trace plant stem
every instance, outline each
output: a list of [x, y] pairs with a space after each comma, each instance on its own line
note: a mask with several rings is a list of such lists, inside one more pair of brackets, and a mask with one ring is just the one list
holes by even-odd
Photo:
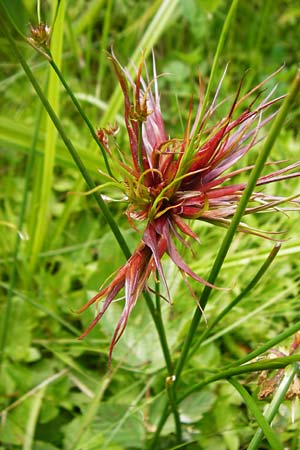
[[300, 330], [300, 321], [298, 321], [298, 322], [283, 332], [279, 334], [274, 338], [273, 338], [268, 341], [263, 345], [257, 349], [248, 354], [233, 364], [232, 364], [227, 367], [233, 367], [238, 365], [242, 365], [255, 358], [277, 345]]
[[[170, 406], [174, 417], [174, 421], [176, 433], [176, 438], [178, 444], [182, 442], [182, 434], [180, 417], [177, 406], [176, 393], [172, 386], [174, 381], [173, 366], [168, 369], [169, 376], [167, 377], [165, 385]], [[156, 277], [158, 281], [155, 284], [156, 313], [156, 320], [160, 323], [162, 323], [161, 304], [159, 285], [159, 274], [157, 269], [156, 271]]]
[[93, 397], [91, 401], [88, 406], [87, 410], [82, 414], [81, 419], [80, 425], [74, 434], [72, 441], [68, 444], [67, 450], [75, 450], [81, 447], [82, 438], [86, 430], [90, 424], [94, 420], [97, 410], [105, 392], [111, 380], [111, 375], [107, 374], [104, 379], [99, 382], [95, 389]]
[[44, 386], [34, 395], [30, 409], [30, 411], [27, 422], [22, 449], [23, 450], [32, 450], [34, 443], [34, 436], [36, 428], [39, 415], [42, 405], [43, 398], [46, 390], [46, 386]]
[[95, 141], [101, 152], [103, 157], [107, 172], [112, 178], [113, 176], [109, 164], [105, 150], [101, 144], [90, 121], [67, 83], [55, 61], [51, 58], [49, 61], [51, 66], [57, 75], [71, 99], [76, 108], [86, 124], [94, 141]]
[[169, 374], [173, 374], [173, 364], [170, 352], [168, 345], [167, 339], [164, 326], [161, 315], [158, 313], [148, 292], [144, 290], [143, 295], [155, 325], [160, 340], [160, 344], [162, 348], [167, 370]]
[[[272, 450], [284, 450], [277, 436], [271, 427], [266, 419], [261, 412], [258, 406], [253, 398], [249, 393], [244, 386], [241, 385], [238, 381], [233, 378], [228, 380], [232, 385], [239, 393], [245, 402], [247, 407], [251, 411], [254, 416], [256, 421], [260, 427], [260, 429], [263, 433], [271, 446]], [[251, 448], [248, 446], [248, 450]], [[251, 450], [254, 450], [253, 446]]]
[[230, 310], [234, 307], [254, 288], [265, 273], [273, 261], [277, 254], [281, 246], [281, 243], [276, 243], [268, 256], [253, 278], [248, 284], [235, 299], [231, 302], [215, 317], [199, 338], [190, 353], [193, 354], [206, 338], [206, 337], [210, 335], [212, 331], [215, 327]]
[[[271, 403], [268, 406], [265, 412], [265, 418], [266, 422], [270, 424], [278, 412], [280, 406], [284, 400], [286, 394], [294, 378], [297, 374], [299, 370], [298, 364], [295, 363], [289, 370], [287, 370], [275, 393]], [[257, 431], [253, 437], [247, 450], [257, 450], [263, 437], [264, 430], [261, 426]]]
[[[201, 382], [186, 391], [183, 395], [178, 398], [179, 403], [195, 392], [199, 391], [209, 384], [224, 379], [229, 379], [234, 376], [249, 373], [266, 370], [271, 370], [280, 369], [292, 364], [300, 361], [300, 354], [279, 358], [271, 359], [265, 359], [258, 362], [243, 365], [243, 366], [228, 368], [213, 375], [205, 379]], [[160, 433], [170, 413], [170, 406], [166, 403], [163, 409], [160, 420], [157, 426], [156, 432], [152, 441], [149, 447], [149, 450], [156, 450]]]
[[228, 379], [234, 376], [248, 373], [264, 371], [265, 370], [270, 370], [270, 371], [283, 368], [291, 364], [300, 362], [300, 354], [295, 354], [290, 356], [282, 357], [271, 359], [266, 358], [257, 362], [247, 364], [237, 367], [228, 368], [219, 372], [216, 374], [206, 378], [201, 382], [193, 386], [184, 393], [178, 400], [180, 402], [192, 394], [200, 390], [204, 387], [213, 382], [223, 379]]

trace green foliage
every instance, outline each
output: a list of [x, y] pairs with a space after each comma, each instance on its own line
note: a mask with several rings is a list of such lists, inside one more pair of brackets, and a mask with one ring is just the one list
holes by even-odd
[[[77, 311], [124, 261], [124, 255], [92, 196], [82, 196], [78, 193], [88, 190], [65, 146], [42, 109], [1, 27], [0, 180], [0, 347], [1, 355], [0, 390], [0, 449], [41, 450], [143, 449], [150, 445], [166, 406], [166, 369], [161, 343], [143, 297], [138, 301], [123, 337], [115, 348], [111, 372], [107, 366], [109, 343], [122, 307], [122, 299], [114, 304], [89, 336], [81, 342], [77, 339], [93, 318], [95, 311], [91, 309], [79, 315]], [[283, 214], [260, 214], [247, 218], [249, 224], [262, 230], [285, 231], [282, 248], [261, 281], [206, 335], [207, 326], [242, 292], [268, 257], [273, 244], [257, 237], [236, 234], [218, 279], [219, 285], [229, 287], [227, 291], [214, 291], [205, 311], [205, 318], [197, 329], [190, 360], [185, 364], [178, 387], [179, 410], [184, 444], [177, 443], [173, 415], [168, 416], [156, 446], [156, 450], [176, 448], [235, 450], [248, 447], [259, 426], [246, 395], [242, 398], [227, 380], [213, 383], [185, 398], [188, 389], [243, 358], [290, 327], [299, 324], [299, 248], [297, 213]], [[207, 87], [221, 31], [231, 3], [225, 0], [154, 1], [82, 1], [68, 3], [65, 14], [56, 18], [56, 40], [61, 39], [62, 73], [94, 127], [106, 126], [122, 114], [122, 99], [105, 52], [112, 46], [122, 63], [138, 62], [142, 48], [149, 52], [154, 45], [158, 73], [166, 73], [159, 81], [163, 114], [170, 135], [181, 137], [189, 114], [190, 99], [198, 96], [198, 73]], [[240, 0], [215, 69], [211, 98], [226, 64], [230, 63], [221, 91], [221, 99], [234, 93], [245, 71], [249, 69], [243, 90], [252, 87], [285, 62], [287, 66], [277, 76], [279, 93], [286, 93], [298, 63], [298, 36], [300, 9], [296, 0], [247, 2]], [[93, 182], [99, 184], [107, 181], [98, 170], [105, 171], [104, 161], [80, 115], [53, 72], [48, 82], [50, 67], [43, 57], [26, 43], [28, 23], [37, 24], [37, 2], [44, 22], [52, 26], [56, 11], [56, 2], [2, 1], [3, 15], [8, 12], [16, 29], [6, 19], [6, 24], [43, 91], [57, 108], [65, 132], [80, 156]], [[161, 315], [172, 359], [178, 359], [196, 305], [178, 271], [165, 260], [164, 265], [174, 301], [172, 307], [161, 299]], [[194, 246], [195, 256], [183, 248], [184, 256], [195, 272], [207, 278], [224, 236], [223, 230], [199, 223], [191, 225], [202, 241]], [[299, 441], [299, 403], [283, 399], [272, 426], [286, 448], [297, 448]], [[295, 101], [272, 154], [272, 160], [296, 160], [299, 144], [299, 101]], [[108, 207], [131, 251], [139, 241], [140, 234], [127, 223], [122, 202], [111, 202]], [[262, 414], [268, 400], [257, 402], [257, 374], [237, 376], [247, 389]], [[271, 195], [299, 194], [299, 179], [267, 187]], [[117, 141], [122, 149], [127, 145], [122, 117]], [[276, 346], [288, 355], [291, 337]], [[262, 149], [260, 144], [247, 163], [252, 164]], [[192, 283], [198, 297], [203, 288]], [[265, 438], [261, 448], [272, 449]]]

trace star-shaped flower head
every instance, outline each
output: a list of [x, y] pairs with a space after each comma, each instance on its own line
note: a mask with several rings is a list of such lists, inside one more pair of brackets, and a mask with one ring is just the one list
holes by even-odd
[[[146, 223], [139, 245], [129, 259], [116, 273], [111, 282], [97, 293], [80, 311], [84, 310], [101, 299], [105, 299], [101, 310], [81, 337], [85, 336], [101, 318], [116, 296], [124, 289], [125, 293], [125, 306], [115, 329], [110, 348], [110, 358], [114, 347], [124, 332], [130, 314], [141, 293], [147, 286], [149, 275], [158, 273], [165, 287], [167, 298], [171, 299], [161, 260], [164, 254], [168, 255], [181, 272], [186, 280], [190, 277], [205, 285], [211, 285], [192, 270], [183, 259], [177, 249], [175, 242], [189, 246], [185, 238], [199, 239], [185, 219], [200, 220], [228, 228], [247, 183], [246, 178], [252, 167], [248, 166], [232, 169], [262, 138], [260, 132], [276, 113], [268, 110], [283, 97], [273, 98], [275, 88], [265, 97], [261, 99], [261, 91], [269, 77], [245, 95], [241, 96], [242, 82], [229, 106], [227, 116], [217, 120], [218, 99], [224, 74], [211, 104], [204, 110], [202, 89], [200, 84], [200, 99], [195, 118], [192, 123], [192, 101], [186, 127], [183, 137], [170, 138], [166, 133], [161, 111], [155, 62], [153, 57], [153, 79], [150, 80], [143, 58], [136, 72], [135, 81], [112, 53], [110, 56], [124, 96], [124, 117], [128, 135], [129, 150], [121, 150], [115, 140], [115, 128], [98, 130], [98, 137], [115, 167], [115, 179], [110, 180], [123, 192], [127, 206], [126, 213], [131, 224], [137, 221]], [[279, 205], [289, 199], [267, 195], [260, 190], [265, 184], [299, 176], [299, 172], [293, 171], [300, 165], [296, 163], [277, 170], [259, 178], [257, 182], [258, 191], [253, 192], [245, 214], [271, 209], [277, 210]], [[239, 231], [265, 236], [264, 234], [240, 223]], [[235, 182], [236, 175], [245, 174], [245, 182]], [[147, 78], [141, 77], [144, 69]], [[254, 96], [253, 102], [248, 100]]]

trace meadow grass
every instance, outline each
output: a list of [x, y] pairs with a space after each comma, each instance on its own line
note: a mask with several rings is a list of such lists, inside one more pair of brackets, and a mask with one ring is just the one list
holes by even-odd
[[[132, 1], [102, 0], [45, 2], [4, 0], [1, 5], [0, 156], [1, 160], [0, 241], [0, 348], [1, 354], [0, 405], [1, 412], [0, 449], [46, 450], [139, 449], [169, 449], [174, 448], [236, 450], [300, 448], [297, 332], [299, 328], [299, 252], [298, 211], [255, 214], [246, 218], [247, 224], [262, 231], [285, 232], [276, 236], [282, 244], [236, 231], [247, 202], [266, 160], [296, 162], [299, 158], [299, 79], [293, 82], [299, 61], [298, 36], [300, 9], [296, 0], [282, 2], [262, 1], [196, 0]], [[143, 50], [146, 58], [154, 47], [158, 73], [164, 74], [159, 80], [162, 112], [170, 136], [182, 136], [188, 120], [191, 97], [197, 100], [199, 74], [206, 89], [205, 105], [211, 101], [225, 67], [230, 64], [220, 92], [221, 100], [234, 95], [241, 79], [247, 71], [242, 89], [244, 94], [281, 66], [286, 65], [266, 87], [278, 84], [278, 94], [290, 93], [266, 136], [245, 158], [247, 164], [257, 164], [247, 181], [248, 187], [228, 230], [195, 221], [191, 226], [202, 242], [193, 244], [194, 254], [182, 247], [185, 259], [196, 273], [227, 290], [215, 290], [190, 282], [205, 312], [205, 320], [176, 267], [164, 258], [163, 263], [173, 302], [171, 306], [160, 297], [157, 283], [139, 299], [130, 317], [125, 333], [114, 349], [112, 364], [108, 370], [109, 343], [122, 307], [122, 301], [115, 302], [96, 328], [82, 342], [77, 339], [94, 318], [94, 310], [90, 309], [79, 315], [75, 312], [95, 294], [108, 277], [124, 263], [139, 242], [141, 234], [128, 223], [122, 202], [107, 202], [97, 192], [87, 196], [76, 194], [108, 181], [102, 174], [110, 170], [92, 132], [117, 120], [120, 128], [117, 138], [120, 148], [128, 148], [123, 116], [123, 100], [120, 88], [106, 53], [111, 47], [133, 76]], [[54, 65], [28, 44], [29, 24], [37, 25], [39, 20], [53, 27], [51, 47]], [[266, 187], [271, 195], [296, 196], [300, 192], [299, 177]], [[259, 376], [268, 377], [271, 396], [260, 397]], [[222, 104], [217, 114], [224, 114]]]

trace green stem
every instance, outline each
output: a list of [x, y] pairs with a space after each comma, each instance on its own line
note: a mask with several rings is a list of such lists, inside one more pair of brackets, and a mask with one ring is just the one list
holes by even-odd
[[101, 380], [95, 390], [93, 397], [86, 410], [82, 415], [79, 428], [76, 431], [72, 440], [68, 445], [67, 450], [75, 450], [81, 448], [82, 438], [85, 432], [94, 419], [104, 394], [111, 380], [111, 375], [106, 375], [103, 380]]
[[191, 351], [191, 354], [193, 354], [206, 338], [206, 337], [210, 335], [212, 331], [215, 327], [232, 308], [233, 308], [254, 288], [265, 273], [273, 261], [277, 254], [281, 246], [281, 243], [276, 243], [268, 256], [258, 271], [253, 278], [237, 297], [220, 312], [201, 335]]
[[153, 320], [155, 324], [156, 329], [159, 336], [160, 343], [163, 353], [166, 365], [167, 370], [169, 374], [173, 374], [173, 364], [168, 345], [167, 339], [163, 322], [160, 314], [158, 314], [156, 309], [150, 296], [148, 292], [144, 290], [143, 295]]
[[51, 57], [49, 61], [51, 65], [68, 94], [76, 108], [86, 124], [94, 141], [95, 141], [101, 152], [105, 163], [106, 169], [109, 175], [113, 177], [112, 171], [111, 171], [105, 150], [101, 144], [101, 143], [97, 137], [95, 130], [87, 116], [83, 110], [80, 104], [74, 95], [72, 91], [63, 76], [59, 68]]
[[[284, 377], [280, 383], [272, 400], [265, 412], [265, 418], [266, 422], [270, 424], [273, 420], [275, 416], [278, 412], [280, 406], [284, 400], [287, 392], [294, 378], [297, 374], [299, 370], [298, 364], [295, 363], [284, 375]], [[247, 450], [258, 450], [259, 446], [265, 432], [262, 426], [257, 431], [253, 437]]]
[[31, 405], [26, 427], [23, 444], [22, 450], [31, 450], [34, 445], [34, 437], [38, 419], [42, 405], [43, 398], [45, 394], [46, 390], [46, 386], [43, 386], [34, 396]]
[[172, 376], [168, 377], [167, 377], [165, 385], [166, 385], [166, 390], [171, 411], [172, 411], [174, 418], [175, 427], [177, 444], [180, 444], [182, 441], [182, 433], [180, 417], [177, 404], [176, 396], [176, 392], [173, 388], [174, 379], [175, 379], [173, 374]]
[[[166, 385], [166, 390], [169, 402], [174, 418], [174, 422], [175, 426], [177, 443], [182, 442], [182, 434], [180, 417], [177, 406], [176, 393], [172, 386], [174, 381], [173, 368], [174, 367], [170, 367], [168, 371], [169, 376], [167, 377], [165, 385]], [[155, 288], [156, 310], [156, 319], [159, 323], [163, 324], [161, 310], [161, 303], [159, 285], [159, 281], [156, 281]], [[158, 271], [156, 271], [157, 280], [159, 279]]]
[[[5, 21], [0, 16], [1, 24], [10, 42], [11, 46], [31, 83], [44, 107], [49, 115], [78, 168], [79, 169], [89, 188], [92, 189], [96, 186], [89, 174], [76, 150], [67, 135], [60, 121], [48, 101], [40, 87], [26, 61], [16, 45], [7, 28]], [[131, 254], [125, 240], [122, 235], [109, 210], [102, 198], [98, 193], [94, 193], [93, 195], [118, 242], [126, 258], [129, 258]]]
[[111, 24], [111, 14], [112, 10], [113, 0], [107, 0], [106, 5], [104, 20], [103, 27], [100, 44], [99, 61], [95, 96], [100, 98], [101, 94], [101, 90], [102, 82], [104, 77], [106, 66], [106, 61], [105, 52], [104, 52], [107, 48], [108, 44], [108, 40]]
[[170, 413], [170, 407], [168, 403], [166, 402], [165, 402], [160, 419], [160, 420], [157, 426], [156, 425], [156, 430], [153, 438], [149, 446], [149, 450], [156, 450], [158, 447], [158, 443], [160, 434], [167, 419]]
[[228, 367], [232, 367], [245, 364], [255, 358], [259, 356], [282, 342], [299, 331], [300, 331], [300, 321], [297, 322], [297, 323], [275, 337], [266, 342], [266, 343], [257, 349], [248, 354], [234, 363], [228, 366]]
[[[260, 429], [265, 436], [271, 446], [272, 450], [284, 450], [277, 436], [271, 427], [266, 419], [261, 412], [253, 397], [249, 393], [244, 386], [241, 385], [238, 381], [233, 378], [228, 380], [232, 385], [239, 393], [245, 402], [247, 407], [251, 411], [254, 416], [256, 421], [260, 427]], [[254, 447], [252, 447], [252, 450], [254, 450]], [[248, 450], [250, 449], [248, 446]]]
[[[272, 359], [265, 359], [258, 362], [247, 364], [237, 367], [228, 368], [216, 374], [206, 378], [201, 382], [187, 390], [183, 395], [178, 398], [179, 403], [189, 396], [198, 391], [199, 391], [211, 383], [225, 379], [229, 379], [234, 376], [266, 370], [270, 370], [270, 371], [284, 368], [289, 365], [300, 361], [300, 354]], [[149, 450], [156, 450], [160, 433], [170, 413], [170, 407], [166, 402], [160, 420], [157, 426], [155, 435], [149, 447]]]
[[237, 367], [228, 368], [219, 372], [212, 376], [208, 377], [201, 382], [193, 386], [184, 393], [178, 400], [180, 402], [192, 394], [200, 390], [204, 387], [213, 382], [218, 381], [222, 379], [228, 379], [234, 376], [248, 373], [264, 371], [265, 370], [270, 370], [270, 371], [283, 368], [291, 364], [296, 363], [300, 361], [300, 354], [295, 354], [293, 355], [284, 357], [280, 357], [272, 359], [264, 359], [254, 363], [247, 364]]

